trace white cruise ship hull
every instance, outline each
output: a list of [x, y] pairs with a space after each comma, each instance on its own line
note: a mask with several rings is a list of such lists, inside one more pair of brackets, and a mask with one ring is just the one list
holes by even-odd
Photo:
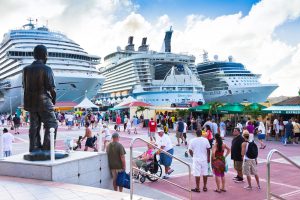
[[199, 101], [204, 102], [203, 95], [202, 93], [193, 93], [189, 92], [173, 91], [175, 92], [167, 91], [159, 91], [157, 92], [148, 92], [134, 93], [133, 96], [135, 98], [139, 101], [141, 101], [149, 103], [155, 106], [160, 106], [165, 105], [170, 106], [171, 104], [182, 103], [187, 103], [191, 101]]
[[[103, 76], [99, 75], [89, 75], [77, 73], [71, 74], [59, 74], [54, 71], [57, 95], [57, 102], [70, 102], [70, 101], [79, 103], [84, 98], [86, 94], [88, 98], [92, 98], [97, 92], [101, 87], [104, 81]], [[11, 84], [9, 85], [5, 84], [0, 86], [0, 90], [1, 94], [0, 99], [0, 112], [2, 113], [6, 112], [10, 112], [14, 113], [16, 108], [23, 105], [23, 99], [22, 78], [22, 74], [18, 74], [12, 78], [3, 81]]]
[[266, 101], [268, 96], [279, 86], [275, 84], [262, 84], [262, 85], [250, 87], [239, 87], [233, 88], [233, 87], [228, 90], [204, 91], [204, 98], [206, 102], [224, 102], [228, 103], [247, 102], [255, 103], [260, 102], [264, 102]]

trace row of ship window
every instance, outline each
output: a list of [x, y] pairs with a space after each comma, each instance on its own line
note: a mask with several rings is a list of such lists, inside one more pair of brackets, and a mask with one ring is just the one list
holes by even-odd
[[[73, 54], [65, 53], [59, 53], [49, 52], [48, 55], [50, 57], [68, 58], [78, 59], [80, 60], [91, 61], [96, 62], [100, 60], [98, 59], [93, 58], [86, 56]], [[33, 56], [33, 52], [28, 52], [12, 51], [7, 52], [8, 56], [23, 56], [21, 57], [28, 56]]]

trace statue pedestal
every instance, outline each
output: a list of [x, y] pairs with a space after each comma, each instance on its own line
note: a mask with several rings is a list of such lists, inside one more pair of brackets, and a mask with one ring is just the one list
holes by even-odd
[[8, 157], [3, 160], [0, 160], [0, 175], [34, 179], [44, 180], [68, 183], [75, 184], [98, 187], [102, 188], [111, 189], [112, 187], [112, 180], [108, 164], [107, 153], [85, 152], [76, 151], [71, 153], [66, 158], [57, 160], [52, 164], [50, 160], [44, 161], [29, 161], [23, 159], [24, 155], [28, 154], [21, 154]]

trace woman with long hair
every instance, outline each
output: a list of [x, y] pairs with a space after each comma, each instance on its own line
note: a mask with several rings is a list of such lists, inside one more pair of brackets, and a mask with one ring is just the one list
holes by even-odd
[[[215, 143], [212, 150], [212, 165], [213, 171], [215, 175], [215, 179], [217, 187], [216, 191], [215, 189], [214, 191], [218, 193], [225, 192], [226, 192], [225, 185], [225, 171], [226, 165], [225, 161], [226, 157], [230, 154], [230, 149], [223, 141], [219, 134], [215, 134]], [[224, 157], [224, 152], [226, 149], [226, 153]], [[220, 185], [220, 181], [221, 183], [221, 188]]]
[[205, 126], [206, 136], [207, 140], [208, 139], [211, 146], [212, 148], [213, 140], [213, 135], [211, 129], [209, 125], [207, 125]]

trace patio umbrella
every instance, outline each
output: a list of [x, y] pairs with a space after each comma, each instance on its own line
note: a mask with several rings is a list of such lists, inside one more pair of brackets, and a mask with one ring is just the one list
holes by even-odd
[[267, 107], [257, 103], [253, 103], [249, 105], [248, 105], [251, 109], [252, 110], [261, 110], [267, 108]]
[[220, 111], [220, 113], [237, 114], [241, 113], [245, 110], [244, 109], [245, 106], [239, 103], [235, 103], [233, 104], [227, 103], [229, 104], [225, 104], [225, 105], [218, 108], [218, 111]]
[[190, 111], [195, 112], [209, 112], [209, 111], [211, 107], [211, 105], [207, 103], [199, 106], [198, 106], [190, 108], [189, 109]]

